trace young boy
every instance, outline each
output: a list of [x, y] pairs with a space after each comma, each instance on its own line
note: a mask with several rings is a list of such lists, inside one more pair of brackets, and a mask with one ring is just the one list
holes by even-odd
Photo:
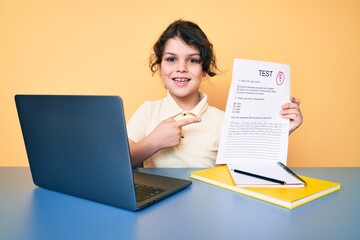
[[[150, 67], [153, 73], [158, 71], [165, 87], [168, 91], [168, 95], [163, 99], [155, 101], [146, 101], [135, 113], [129, 121], [127, 126], [133, 166], [156, 167], [211, 167], [215, 164], [224, 115], [223, 111], [207, 104], [207, 94], [199, 92], [199, 88], [202, 81], [206, 76], [215, 77], [217, 68], [213, 47], [205, 34], [197, 24], [188, 21], [178, 20], [168, 26], [153, 47], [154, 53], [150, 59]], [[291, 96], [291, 102], [283, 105], [282, 116], [291, 120], [289, 134], [302, 124], [302, 115], [299, 107], [300, 101]]]

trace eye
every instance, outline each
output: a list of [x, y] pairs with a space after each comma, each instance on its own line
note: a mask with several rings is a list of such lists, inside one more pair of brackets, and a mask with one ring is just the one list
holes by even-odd
[[174, 57], [167, 57], [166, 56], [165, 61], [169, 62], [173, 62], [177, 59]]
[[188, 61], [191, 63], [200, 63], [200, 59], [194, 58], [190, 58]]

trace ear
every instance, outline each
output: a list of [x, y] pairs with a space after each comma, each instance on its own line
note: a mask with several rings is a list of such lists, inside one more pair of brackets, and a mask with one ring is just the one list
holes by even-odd
[[204, 80], [207, 76], [207, 74], [204, 70], [203, 73], [202, 77]]

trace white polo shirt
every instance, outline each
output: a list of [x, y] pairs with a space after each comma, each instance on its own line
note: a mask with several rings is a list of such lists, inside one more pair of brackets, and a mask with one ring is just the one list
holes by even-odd
[[135, 143], [139, 141], [146, 136], [151, 133], [160, 122], [166, 119], [171, 118], [178, 120], [186, 118], [199, 117], [203, 120], [198, 123], [190, 124], [182, 127], [182, 139], [180, 144], [176, 147], [165, 149], [158, 152], [150, 158], [144, 161], [144, 167], [211, 167], [215, 165], [218, 148], [222, 127], [224, 115], [224, 111], [208, 105], [207, 100], [207, 94], [201, 93], [201, 100], [191, 111], [185, 111], [180, 108], [169, 93], [166, 97], [160, 100], [152, 101], [147, 101], [136, 111], [127, 124], [128, 137]]

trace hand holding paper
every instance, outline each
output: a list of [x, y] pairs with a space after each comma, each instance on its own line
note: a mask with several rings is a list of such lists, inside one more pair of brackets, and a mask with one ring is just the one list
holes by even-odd
[[300, 99], [297, 99], [291, 95], [290, 100], [292, 102], [282, 105], [282, 111], [279, 113], [281, 114], [283, 118], [290, 119], [289, 134], [290, 134], [294, 131], [301, 125], [303, 121], [303, 117], [300, 108]]

